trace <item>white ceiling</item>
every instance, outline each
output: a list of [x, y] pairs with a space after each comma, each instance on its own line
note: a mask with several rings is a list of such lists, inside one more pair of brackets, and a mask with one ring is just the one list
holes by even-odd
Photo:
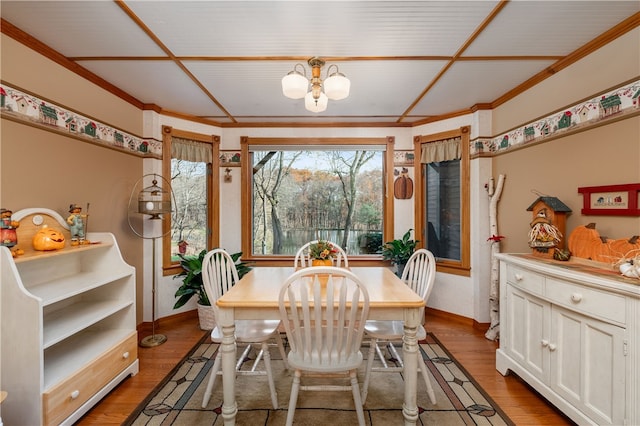
[[[302, 123], [409, 124], [468, 110], [478, 104], [490, 104], [631, 16], [640, 14], [640, 1], [408, 1], [105, 1], [0, 1], [1, 18], [145, 104], [153, 104], [168, 111], [209, 119], [224, 125], [256, 123]], [[351, 95], [343, 101], [330, 101], [326, 112], [316, 114], [304, 110], [304, 100], [292, 100], [282, 96], [280, 79], [297, 64], [313, 56], [319, 56], [336, 65], [351, 81]]]

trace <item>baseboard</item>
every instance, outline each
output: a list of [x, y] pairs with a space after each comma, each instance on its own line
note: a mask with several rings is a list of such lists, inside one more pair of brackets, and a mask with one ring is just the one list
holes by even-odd
[[[172, 323], [181, 322], [190, 319], [198, 317], [197, 309], [192, 310], [174, 314], [169, 316], [158, 319], [155, 322], [155, 327], [158, 328], [164, 325], [170, 327]], [[137, 329], [139, 336], [147, 333], [151, 331], [152, 327], [152, 322], [143, 322], [137, 325]]]
[[448, 321], [454, 321], [461, 324], [471, 327], [478, 330], [486, 331], [489, 327], [491, 323], [481, 323], [476, 321], [475, 319], [466, 317], [448, 312], [428, 307], [425, 310], [425, 316], [435, 316], [444, 319]]
[[[482, 323], [478, 322], [474, 319], [444, 311], [428, 307], [425, 310], [425, 316], [434, 316], [466, 325], [475, 329], [486, 331], [489, 327], [491, 323]], [[188, 319], [197, 318], [198, 314], [196, 309], [179, 313], [156, 320], [156, 327], [163, 325], [169, 326], [171, 323], [180, 322]], [[151, 329], [151, 322], [145, 322], [138, 324], [137, 329], [139, 334], [142, 332], [149, 332]]]

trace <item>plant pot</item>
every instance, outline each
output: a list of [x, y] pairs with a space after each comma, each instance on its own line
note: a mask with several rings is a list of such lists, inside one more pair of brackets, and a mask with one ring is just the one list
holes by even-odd
[[403, 264], [397, 263], [396, 266], [396, 275], [400, 278], [401, 278], [405, 268], [406, 264], [407, 263], [401, 263]]
[[333, 265], [333, 261], [330, 259], [312, 259], [311, 265], [314, 266], [331, 266]]
[[197, 305], [199, 321], [199, 325], [201, 330], [212, 330], [215, 328], [216, 324], [214, 312], [211, 306], [203, 305], [198, 303]]

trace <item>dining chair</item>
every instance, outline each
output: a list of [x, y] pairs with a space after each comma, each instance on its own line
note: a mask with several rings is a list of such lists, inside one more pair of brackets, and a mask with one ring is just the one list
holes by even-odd
[[[309, 253], [311, 246], [318, 243], [318, 240], [314, 240], [306, 243], [298, 250], [295, 256], [294, 261], [294, 266], [296, 269], [300, 268], [304, 268], [312, 265], [312, 259]], [[337, 256], [336, 254], [335, 260], [332, 266], [348, 268], [348, 258], [344, 249], [338, 245], [332, 242], [328, 242], [332, 244], [337, 251]]]
[[[286, 424], [290, 426], [293, 422], [299, 391], [347, 391], [351, 390], [359, 424], [364, 426], [364, 415], [357, 375], [358, 367], [362, 364], [363, 358], [360, 348], [364, 334], [363, 325], [368, 317], [369, 305], [369, 296], [366, 288], [356, 275], [346, 269], [333, 266], [319, 266], [299, 270], [287, 278], [279, 293], [279, 310], [290, 347], [288, 358], [289, 365], [294, 371]], [[302, 377], [337, 377], [344, 379], [348, 373], [351, 386], [310, 384], [301, 386]]]
[[[271, 365], [271, 358], [269, 350], [269, 342], [275, 339], [286, 367], [288, 368], [285, 350], [279, 329], [281, 320], [235, 320], [235, 334], [236, 342], [247, 345], [236, 363], [236, 375], [267, 375], [274, 410], [278, 408], [278, 400]], [[202, 276], [204, 287], [218, 324], [218, 309], [215, 302], [239, 280], [237, 269], [231, 256], [223, 249], [215, 249], [210, 251], [204, 256], [202, 264]], [[203, 409], [207, 406], [215, 384], [217, 376], [222, 374], [221, 369], [221, 354], [219, 350], [216, 355], [202, 403]], [[250, 369], [241, 369], [244, 360], [246, 360], [253, 345], [259, 346], [260, 349]], [[211, 340], [215, 343], [222, 343], [222, 333], [218, 325], [211, 332]], [[263, 358], [265, 370], [258, 370], [258, 364]]]
[[[363, 404], [366, 402], [371, 375], [373, 371], [388, 372], [400, 372], [405, 368], [402, 360], [393, 343], [402, 343], [404, 322], [400, 320], [368, 320], [365, 324], [365, 336], [370, 339], [369, 352], [366, 367], [362, 395]], [[426, 305], [435, 280], [436, 266], [435, 258], [431, 252], [423, 248], [416, 250], [408, 260], [403, 272], [401, 279], [423, 298]], [[436, 404], [435, 395], [423, 357], [418, 353], [418, 369], [424, 380], [429, 398], [432, 404]], [[384, 356], [380, 347], [381, 342], [385, 342], [389, 352], [399, 365], [395, 366], [390, 366]], [[423, 325], [420, 325], [417, 332], [417, 340], [426, 340], [426, 331]], [[373, 367], [376, 352], [382, 363], [383, 367]], [[421, 314], [424, 322], [424, 310]]]

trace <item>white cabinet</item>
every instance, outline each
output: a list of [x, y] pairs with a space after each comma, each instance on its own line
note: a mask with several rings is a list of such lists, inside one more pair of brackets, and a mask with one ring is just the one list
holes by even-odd
[[496, 367], [505, 376], [510, 370], [518, 375], [578, 424], [609, 425], [640, 425], [640, 382], [638, 378], [640, 370], [640, 281], [619, 277], [614, 273], [572, 262], [567, 263], [536, 259], [531, 256], [498, 254], [501, 261], [500, 274], [500, 346], [496, 355]]
[[[25, 255], [14, 259], [7, 247], [0, 247], [1, 273], [1, 330], [0, 387], [9, 394], [2, 404], [0, 414], [5, 425], [46, 425], [71, 424], [77, 420], [123, 379], [138, 372], [136, 323], [135, 316], [135, 269], [123, 261], [114, 236], [109, 233], [89, 233], [86, 238], [96, 244], [65, 248], [51, 252], [34, 252], [28, 249]], [[56, 212], [35, 212], [39, 222], [45, 215], [49, 221], [61, 222]], [[33, 215], [26, 215], [23, 222], [31, 220]]]

